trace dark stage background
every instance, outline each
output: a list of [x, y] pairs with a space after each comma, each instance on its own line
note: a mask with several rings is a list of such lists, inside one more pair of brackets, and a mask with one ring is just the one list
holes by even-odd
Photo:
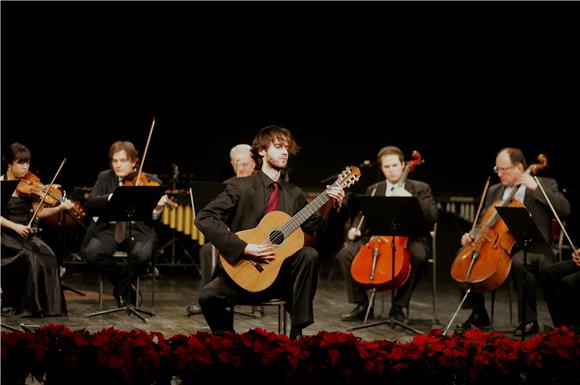
[[[144, 171], [169, 175], [172, 163], [177, 165], [183, 178], [220, 181], [231, 175], [227, 155], [233, 144], [251, 141], [256, 130], [268, 124], [281, 124], [291, 129], [304, 149], [290, 161], [290, 180], [306, 189], [322, 189], [321, 179], [339, 172], [345, 165], [371, 160], [383, 145], [399, 145], [408, 155], [416, 148], [426, 161], [411, 177], [429, 182], [437, 194], [479, 194], [493, 166], [496, 151], [505, 146], [521, 146], [530, 162], [541, 152], [547, 155], [550, 167], [541, 174], [556, 177], [574, 205], [570, 228], [577, 229], [578, 196], [577, 147], [569, 134], [580, 127], [578, 108], [580, 83], [577, 58], [578, 5], [511, 4], [351, 3], [170, 3], [54, 3], [2, 2], [2, 148], [17, 140], [27, 145], [33, 153], [32, 170], [48, 183], [64, 156], [68, 161], [57, 181], [70, 191], [77, 186], [92, 186], [99, 170], [108, 168], [107, 151], [112, 142], [122, 139], [133, 141], [142, 152], [153, 116], [157, 120]], [[377, 178], [375, 168], [367, 168], [358, 190]]]

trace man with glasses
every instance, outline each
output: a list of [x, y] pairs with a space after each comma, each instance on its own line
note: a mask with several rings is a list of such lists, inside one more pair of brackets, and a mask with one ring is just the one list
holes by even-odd
[[[526, 171], [527, 165], [522, 150], [515, 148], [504, 148], [497, 153], [494, 170], [501, 182], [490, 187], [486, 199], [486, 209], [495, 202], [505, 200], [516, 190], [513, 199], [520, 201], [532, 215], [537, 226], [546, 240], [550, 239], [552, 212], [535, 179]], [[523, 263], [523, 250], [518, 250], [515, 246], [512, 250], [512, 276], [518, 299], [518, 313], [519, 325], [514, 332], [515, 335], [529, 335], [538, 333], [536, 294], [536, 279], [540, 270], [550, 262], [547, 255], [535, 253], [527, 253], [527, 268]], [[465, 329], [475, 326], [479, 328], [490, 328], [490, 321], [485, 307], [483, 294], [471, 292], [470, 298], [473, 308], [472, 315], [460, 326]], [[558, 189], [557, 181], [550, 178], [538, 178], [553, 206], [559, 216], [567, 216], [570, 212], [570, 205], [567, 199]], [[466, 246], [475, 240], [477, 234], [465, 233], [461, 240], [462, 245]], [[524, 276], [527, 281], [524, 289]]]

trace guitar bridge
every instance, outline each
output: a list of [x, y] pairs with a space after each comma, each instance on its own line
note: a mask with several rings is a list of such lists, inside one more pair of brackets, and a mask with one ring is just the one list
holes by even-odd
[[263, 268], [261, 265], [261, 264], [258, 263], [252, 259], [250, 259], [250, 263], [260, 272], [263, 272], [264, 269]]

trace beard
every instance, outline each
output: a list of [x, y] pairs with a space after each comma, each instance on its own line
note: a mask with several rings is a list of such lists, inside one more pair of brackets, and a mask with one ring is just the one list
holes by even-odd
[[270, 167], [277, 171], [282, 171], [286, 169], [287, 164], [287, 160], [277, 159], [272, 158], [270, 157], [266, 157], [265, 161], [267, 162]]

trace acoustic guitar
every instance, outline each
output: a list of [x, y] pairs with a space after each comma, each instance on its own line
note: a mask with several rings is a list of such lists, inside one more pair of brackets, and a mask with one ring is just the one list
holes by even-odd
[[[327, 193], [328, 188], [291, 218], [287, 213], [279, 211], [272, 211], [266, 214], [255, 228], [237, 232], [236, 235], [245, 242], [259, 244], [268, 244], [275, 250], [275, 258], [269, 263], [260, 263], [250, 258], [243, 258], [232, 264], [220, 254], [220, 259], [222, 266], [229, 276], [242, 288], [251, 292], [257, 292], [267, 289], [275, 280], [285, 259], [297, 252], [304, 244], [304, 234], [299, 226], [304, 222], [330, 199]], [[352, 166], [347, 166], [330, 188], [334, 186], [340, 186], [344, 189], [354, 184], [361, 177], [359, 168]]]

